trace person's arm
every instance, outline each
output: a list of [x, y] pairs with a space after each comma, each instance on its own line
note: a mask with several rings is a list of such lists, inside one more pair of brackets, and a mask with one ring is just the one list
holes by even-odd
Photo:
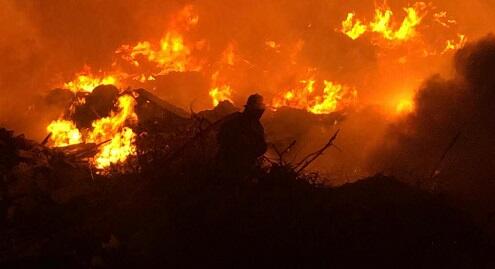
[[256, 153], [258, 157], [262, 156], [267, 150], [267, 144], [265, 138], [264, 129], [262, 126], [256, 138], [257, 139], [256, 144]]

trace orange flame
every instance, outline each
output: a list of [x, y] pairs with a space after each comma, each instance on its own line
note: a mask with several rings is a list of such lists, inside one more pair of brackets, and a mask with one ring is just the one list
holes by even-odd
[[425, 15], [423, 11], [426, 9], [426, 4], [422, 2], [418, 2], [412, 6], [404, 8], [406, 15], [398, 29], [394, 29], [394, 24], [392, 20], [393, 13], [391, 9], [385, 6], [381, 7], [375, 9], [375, 15], [373, 20], [367, 25], [363, 24], [361, 20], [357, 19], [354, 19], [355, 15], [354, 13], [348, 13], [346, 19], [342, 23], [342, 27], [340, 31], [345, 34], [350, 38], [354, 40], [358, 38], [368, 31], [380, 34], [384, 38], [388, 40], [407, 40], [413, 38], [416, 34], [416, 29]]
[[308, 109], [310, 106], [309, 101], [311, 93], [314, 91], [314, 86], [316, 81], [313, 78], [308, 80], [303, 80], [299, 82], [305, 86], [302, 88], [297, 88], [289, 90], [284, 93], [280, 96], [276, 96], [272, 101], [272, 107], [276, 109], [277, 108], [285, 106], [294, 108], [303, 109]]
[[357, 95], [357, 91], [353, 90], [346, 86], [325, 80], [323, 82], [324, 86], [322, 95], [316, 95], [315, 88], [316, 80], [312, 79], [300, 81], [304, 86], [303, 88], [298, 88], [289, 90], [279, 96], [276, 96], [272, 101], [272, 107], [275, 109], [285, 106], [295, 108], [302, 109], [315, 114], [328, 114], [337, 110], [342, 99], [349, 98], [355, 98]]
[[413, 100], [409, 99], [402, 99], [400, 100], [399, 100], [396, 106], [396, 113], [399, 114], [407, 114], [412, 112], [415, 110], [415, 106]]
[[323, 96], [317, 96], [315, 99], [315, 104], [307, 109], [314, 114], [327, 114], [332, 112], [336, 110], [337, 108], [338, 101], [342, 98], [343, 86], [339, 84], [335, 84], [329, 81], [324, 80], [324, 84], [325, 86], [323, 92]]
[[136, 154], [136, 148], [135, 141], [136, 135], [131, 129], [127, 127], [123, 127], [120, 132], [114, 135], [109, 143], [105, 144], [100, 150], [94, 158], [93, 162], [96, 168], [100, 169], [104, 169], [114, 164], [124, 163], [128, 157]]
[[110, 116], [95, 120], [92, 124], [92, 129], [86, 131], [84, 136], [81, 135], [82, 132], [78, 129], [73, 122], [66, 120], [58, 120], [54, 121], [48, 125], [47, 131], [51, 133], [50, 142], [50, 146], [59, 147], [82, 143], [104, 143], [95, 156], [93, 162], [94, 166], [99, 169], [104, 169], [113, 164], [118, 164], [122, 163], [130, 156], [136, 154], [135, 140], [136, 136], [131, 128], [124, 126], [128, 123], [134, 123], [138, 120], [134, 110], [136, 102], [132, 96], [128, 95], [119, 96], [117, 103], [118, 111], [116, 112], [112, 111]]
[[210, 97], [211, 95], [213, 106], [217, 106], [220, 102], [228, 100], [228, 101], [232, 102], [231, 97], [232, 90], [231, 90], [230, 86], [226, 85], [223, 85], [223, 86], [212, 88], [209, 92]]
[[70, 145], [74, 144], [78, 144], [82, 142], [82, 135], [73, 122], [65, 120], [55, 120], [50, 123], [47, 127], [47, 131], [51, 134], [50, 137], [51, 144], [56, 147], [61, 147]]
[[160, 40], [159, 44], [153, 44], [148, 41], [139, 42], [135, 46], [123, 45], [117, 52], [122, 58], [136, 67], [149, 63], [153, 64], [159, 71], [153, 73], [153, 75], [162, 75], [171, 72], [183, 72], [187, 70], [196, 70], [200, 67], [191, 65], [190, 57], [191, 51], [185, 44], [183, 38], [180, 34], [173, 32], [169, 32]]
[[[191, 55], [194, 49], [200, 49], [202, 42], [197, 42], [195, 45], [187, 44], [181, 32], [190, 30], [190, 28], [196, 26], [199, 20], [199, 16], [195, 13], [192, 5], [187, 5], [170, 21], [169, 29], [158, 42], [145, 41], [141, 41], [132, 46], [127, 44], [121, 46], [115, 52], [121, 59], [138, 69], [136, 73], [132, 72], [130, 77], [137, 81], [144, 82], [149, 80], [153, 80], [155, 76], [167, 74], [171, 72], [197, 71], [201, 70], [201, 65], [195, 62]], [[153, 70], [148, 70], [151, 65]]]
[[93, 130], [88, 135], [87, 142], [102, 143], [110, 140], [110, 142], [104, 145], [95, 157], [94, 162], [95, 167], [101, 169], [108, 167], [112, 164], [116, 164], [124, 162], [129, 155], [135, 155], [136, 153], [135, 139], [136, 135], [130, 128], [124, 126], [126, 122], [137, 122], [137, 116], [134, 111], [136, 101], [131, 95], [123, 95], [118, 98], [118, 107], [119, 109], [118, 113], [112, 112], [110, 116], [99, 119], [92, 123]]
[[463, 48], [467, 42], [468, 41], [465, 35], [461, 34], [458, 34], [458, 40], [447, 40], [446, 45], [446, 46], [442, 52], [442, 54], [448, 53], [450, 51], [454, 51]]
[[363, 24], [359, 19], [354, 22], [355, 13], [348, 13], [347, 16], [346, 20], [342, 22], [342, 27], [341, 32], [345, 34], [350, 38], [354, 40], [358, 38], [367, 31], [367, 26]]
[[90, 67], [84, 66], [81, 72], [77, 73], [75, 79], [71, 81], [63, 84], [64, 88], [68, 89], [75, 93], [80, 92], [91, 92], [95, 88], [100, 85], [112, 85], [119, 86], [119, 80], [117, 75], [97, 75], [93, 74]]

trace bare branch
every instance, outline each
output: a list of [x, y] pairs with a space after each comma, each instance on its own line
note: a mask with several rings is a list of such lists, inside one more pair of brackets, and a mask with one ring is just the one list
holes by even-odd
[[333, 141], [337, 138], [337, 136], [340, 131], [340, 129], [338, 129], [325, 145], [319, 150], [306, 156], [296, 167], [301, 167], [296, 170], [296, 173], [300, 174], [299, 173], [302, 171], [309, 165], [313, 162], [326, 151], [326, 149], [333, 145]]

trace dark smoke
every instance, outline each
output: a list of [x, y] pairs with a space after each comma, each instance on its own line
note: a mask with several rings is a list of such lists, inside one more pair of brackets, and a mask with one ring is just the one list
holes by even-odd
[[432, 77], [426, 81], [416, 96], [416, 112], [403, 120], [390, 127], [384, 143], [380, 145], [371, 161], [374, 168], [397, 175], [405, 179], [418, 179], [417, 184], [462, 195], [461, 197], [478, 200], [490, 199], [495, 189], [495, 84], [495, 36], [490, 35], [479, 41], [468, 45], [457, 53], [454, 60], [455, 74], [452, 79], [444, 79], [437, 75]]

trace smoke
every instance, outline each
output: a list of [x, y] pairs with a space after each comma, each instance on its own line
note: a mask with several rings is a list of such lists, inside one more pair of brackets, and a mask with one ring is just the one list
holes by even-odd
[[463, 195], [465, 197], [489, 197], [495, 186], [495, 172], [493, 168], [495, 164], [495, 109], [495, 36], [490, 35], [475, 43], [469, 44], [457, 53], [454, 60], [455, 74], [452, 79], [444, 79], [437, 75], [428, 79], [416, 95], [416, 112], [390, 126], [384, 141], [369, 160], [374, 169], [388, 172], [406, 179], [420, 179], [420, 183], [426, 186], [436, 188]]

